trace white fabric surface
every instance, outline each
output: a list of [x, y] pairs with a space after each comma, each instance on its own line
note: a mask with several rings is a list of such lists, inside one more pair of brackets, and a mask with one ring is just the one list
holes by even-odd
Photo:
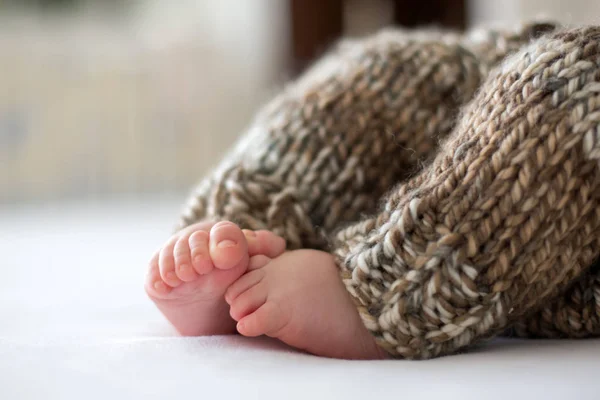
[[267, 399], [356, 399], [389, 398], [412, 399], [600, 399], [600, 380], [596, 377], [600, 364], [600, 341], [529, 341], [502, 339], [484, 344], [465, 354], [428, 361], [352, 362], [319, 358], [299, 353], [268, 339], [254, 340], [236, 337], [178, 338], [144, 295], [142, 285], [146, 262], [152, 250], [166, 238], [178, 209], [177, 201], [163, 199], [156, 201], [117, 201], [101, 203], [27, 206], [0, 209], [0, 399], [162, 399], [166, 398]]

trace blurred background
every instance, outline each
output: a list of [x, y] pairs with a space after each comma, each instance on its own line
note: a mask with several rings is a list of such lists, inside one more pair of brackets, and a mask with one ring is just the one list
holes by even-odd
[[248, 126], [255, 111], [287, 81], [293, 78], [341, 36], [360, 36], [390, 25], [413, 26], [432, 23], [459, 29], [492, 22], [511, 24], [534, 17], [550, 17], [566, 23], [600, 23], [600, 0], [425, 0], [218, 0], [0, 0], [0, 206], [8, 210], [10, 205], [124, 197], [142, 198], [169, 193], [183, 196]]

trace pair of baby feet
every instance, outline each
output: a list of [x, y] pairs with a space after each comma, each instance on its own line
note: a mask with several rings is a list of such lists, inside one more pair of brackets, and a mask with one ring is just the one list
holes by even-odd
[[148, 295], [181, 335], [188, 336], [201, 336], [239, 333], [249, 337], [268, 335], [299, 349], [321, 356], [351, 359], [375, 359], [384, 357], [384, 352], [376, 345], [373, 337], [364, 326], [339, 276], [333, 257], [328, 253], [312, 250], [285, 251], [285, 240], [271, 232], [242, 230], [235, 224], [226, 221], [217, 223], [201, 222], [184, 229], [169, 239], [151, 260], [145, 286]]

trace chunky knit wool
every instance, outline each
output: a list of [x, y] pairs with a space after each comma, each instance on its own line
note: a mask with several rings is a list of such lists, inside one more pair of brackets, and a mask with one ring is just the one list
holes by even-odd
[[564, 295], [560, 295], [540, 311], [529, 317], [518, 321], [505, 333], [512, 335], [523, 337], [550, 338], [582, 338], [600, 336], [600, 271], [596, 262], [592, 268], [579, 279]]
[[363, 40], [345, 42], [265, 107], [238, 145], [216, 170], [199, 184], [185, 207], [179, 228], [203, 218], [230, 219], [249, 229], [269, 229], [286, 238], [290, 248], [325, 248], [327, 241], [326, 236], [341, 223], [358, 219], [363, 212], [373, 212], [380, 197], [394, 185], [418, 169], [420, 163], [435, 151], [440, 139], [450, 133], [460, 106], [470, 100], [491, 67], [531, 39], [536, 30], [528, 26], [517, 32], [474, 31], [463, 39], [454, 33], [435, 31], [386, 31]]
[[[356, 301], [361, 317], [381, 345], [394, 356], [424, 358], [449, 353], [511, 327], [514, 334], [542, 336], [586, 336], [598, 332], [599, 300], [597, 275], [586, 271], [596, 256], [598, 187], [595, 135], [597, 131], [598, 31], [594, 29], [564, 32], [540, 39], [518, 51], [534, 38], [555, 28], [551, 25], [534, 25], [513, 33], [474, 31], [463, 37], [441, 32], [385, 32], [365, 40], [347, 43], [322, 61], [264, 109], [239, 145], [212, 175], [200, 183], [184, 211], [180, 227], [202, 219], [230, 219], [249, 229], [269, 229], [286, 238], [291, 248], [307, 247], [325, 249], [332, 240], [346, 286]], [[430, 166], [389, 193], [380, 212], [375, 207], [388, 190], [418, 171], [421, 162], [435, 153], [439, 142], [453, 130]], [[459, 108], [470, 100], [481, 85], [480, 93], [469, 104], [456, 125]], [[492, 68], [516, 50], [497, 70]], [[544, 304], [553, 304], [536, 313]]]
[[390, 194], [380, 214], [339, 232], [337, 254], [344, 268], [343, 279], [350, 293], [355, 297], [365, 324], [391, 354], [413, 358], [424, 358], [454, 352], [478, 339], [498, 333], [562, 293], [591, 266], [600, 253], [600, 183], [600, 27], [558, 33], [550, 38], [543, 38], [511, 57], [486, 81], [431, 165], [414, 178], [418, 183], [399, 187]]

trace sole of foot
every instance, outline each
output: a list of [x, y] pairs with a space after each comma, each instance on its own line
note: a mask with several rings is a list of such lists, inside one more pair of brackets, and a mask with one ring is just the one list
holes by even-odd
[[257, 254], [264, 254], [271, 257], [279, 255], [285, 251], [285, 240], [267, 231], [254, 231], [242, 230], [232, 222], [225, 221], [216, 223], [199, 223], [185, 229], [170, 238], [167, 242], [151, 259], [145, 285], [146, 292], [163, 314], [182, 336], [199, 336], [236, 333], [235, 322], [229, 315], [229, 307], [222, 297], [230, 285], [246, 272], [250, 257]]

